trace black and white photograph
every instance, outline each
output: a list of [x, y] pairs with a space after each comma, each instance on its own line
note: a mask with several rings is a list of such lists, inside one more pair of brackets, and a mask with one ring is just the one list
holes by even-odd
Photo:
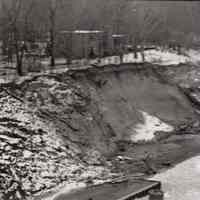
[[130, 0], [0, 0], [0, 200], [200, 200], [200, 1]]

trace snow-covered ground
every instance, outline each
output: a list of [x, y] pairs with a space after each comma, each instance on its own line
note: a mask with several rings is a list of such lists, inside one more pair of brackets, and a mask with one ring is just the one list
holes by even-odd
[[194, 50], [193, 51], [192, 49], [188, 51], [187, 54], [189, 58], [190, 62], [195, 63], [193, 64], [198, 64], [200, 61], [200, 51]]
[[[153, 49], [155, 50], [149, 50], [145, 51], [144, 56], [145, 54], [145, 62], [154, 63], [152, 64], [157, 64], [165, 66], [170, 65], [177, 65], [181, 63], [185, 63], [189, 62], [197, 64], [199, 61], [200, 63], [200, 51], [195, 50], [191, 50], [185, 51], [185, 55], [178, 55], [176, 52], [167, 50], [163, 51], [158, 49]], [[123, 57], [123, 63], [143, 63], [142, 55], [139, 52], [137, 58], [135, 58], [133, 53], [128, 53], [130, 54], [125, 54]], [[119, 56], [111, 56], [113, 57], [109, 57], [101, 59], [101, 61], [100, 65], [113, 64], [120, 64], [120, 60]]]
[[132, 138], [131, 136], [132, 141], [136, 142], [141, 141], [146, 141], [151, 140], [153, 139], [155, 135], [153, 134], [157, 131], [169, 132], [173, 131], [173, 127], [163, 122], [159, 119], [158, 118], [147, 113], [143, 111], [141, 111], [142, 114], [144, 119], [144, 123], [142, 124], [137, 124], [133, 129], [133, 133]]
[[199, 199], [200, 195], [200, 156], [197, 156], [184, 162], [169, 170], [160, 174], [158, 174], [151, 179], [155, 180], [163, 182], [162, 183], [163, 190], [165, 193], [165, 200], [195, 200]]
[[[149, 50], [145, 51], [144, 55], [145, 55], [145, 62], [152, 63], [153, 64], [157, 64], [161, 66], [176, 65], [183, 63], [188, 63], [198, 64], [200, 61], [200, 51], [195, 50], [191, 50], [185, 51], [185, 55], [178, 55], [176, 52], [167, 50], [163, 51], [158, 49], [153, 49], [155, 50]], [[42, 73], [63, 73], [69, 70], [70, 69], [80, 69], [91, 68], [93, 64], [94, 65], [101, 67], [102, 66], [109, 65], [113, 64], [118, 65], [121, 63], [120, 58], [119, 56], [109, 56], [111, 57], [107, 57], [99, 59], [94, 59], [86, 60], [88, 59], [73, 60], [71, 65], [66, 65], [66, 60], [63, 58], [56, 59], [56, 62], [57, 66], [52, 69], [49, 65], [50, 62], [49, 59], [45, 59], [40, 62], [43, 66]], [[123, 63], [143, 63], [144, 61], [143, 61], [141, 53], [138, 53], [138, 54], [137, 58], [134, 57], [134, 53], [123, 54]], [[16, 75], [15, 71], [10, 72], [9, 70], [5, 71], [4, 72], [4, 76], [0, 75], [0, 83], [3, 83], [12, 81], [16, 79]], [[35, 73], [39, 74], [36, 71]]]
[[[190, 61], [195, 58], [195, 60], [198, 53], [194, 51], [194, 52], [190, 51], [191, 58], [187, 56], [181, 55], [176, 54], [178, 53], [168, 51], [154, 50], [148, 50], [144, 52], [145, 57], [145, 62], [146, 62], [162, 65], [177, 65], [181, 63], [185, 63]], [[108, 57], [100, 59], [99, 62], [97, 60], [93, 60], [89, 61], [89, 64], [96, 64], [100, 66], [102, 66], [112, 64], [120, 64], [120, 57], [118, 56], [110, 56], [112, 57]], [[143, 61], [141, 53], [138, 53], [138, 57], [136, 58], [134, 57], [134, 53], [123, 54], [123, 63], [143, 63], [144, 61]]]
[[[195, 200], [199, 199], [200, 193], [200, 188], [199, 190], [200, 184], [200, 178], [199, 180], [200, 172], [200, 156], [199, 156], [192, 158], [177, 165], [177, 166], [162, 173], [158, 174], [151, 178], [151, 180], [157, 181], [161, 181], [162, 185], [162, 189], [164, 193], [164, 200]], [[150, 198], [148, 197], [144, 197], [137, 200], [147, 200]]]
[[60, 195], [64, 193], [68, 193], [74, 191], [72, 190], [77, 190], [83, 188], [87, 187], [86, 186], [86, 184], [82, 182], [81, 183], [73, 182], [75, 183], [70, 183], [65, 186], [64, 185], [61, 189], [60, 188], [58, 192], [56, 192], [52, 195], [42, 198], [42, 200], [53, 200]]
[[[175, 65], [188, 62], [192, 60], [193, 60], [195, 61], [199, 59], [197, 58], [200, 53], [197, 51], [191, 50], [188, 52], [188, 56], [183, 55], [179, 55], [175, 52], [156, 50], [148, 50], [144, 52], [145, 58], [145, 62], [153, 63], [163, 65]], [[107, 57], [99, 59], [94, 59], [88, 60], [84, 59], [78, 60], [74, 60], [72, 65], [70, 67], [74, 68], [80, 66], [95, 64], [99, 66], [102, 66], [112, 64], [120, 64], [120, 57], [118, 56], [109, 56], [111, 57]], [[141, 53], [138, 53], [138, 57], [136, 58], [134, 57], [134, 53], [123, 54], [123, 63], [143, 63], [143, 61]], [[65, 64], [66, 63], [65, 59], [60, 58], [56, 60], [57, 65], [61, 64]], [[42, 61], [42, 64], [47, 65], [49, 64], [49, 59]]]
[[[175, 52], [166, 51], [156, 50], [148, 50], [144, 52], [145, 58], [145, 62], [147, 62], [162, 65], [177, 65], [181, 63], [191, 62], [194, 60], [195, 62], [200, 59], [198, 59], [200, 53], [196, 51], [190, 51], [188, 52], [188, 56], [184, 55], [179, 55]], [[143, 63], [142, 55], [139, 52], [137, 58], [134, 57], [134, 53], [123, 54], [123, 63]], [[99, 65], [101, 66], [111, 64], [120, 64], [120, 60], [119, 56], [112, 56], [110, 57], [102, 58], [100, 61]], [[92, 64], [95, 63], [95, 60], [91, 60], [92, 61], [88, 62]]]
[[145, 52], [146, 56], [147, 63], [148, 62], [153, 63], [161, 65], [177, 65], [181, 63], [185, 63], [189, 61], [189, 59], [188, 57], [183, 55], [179, 55], [174, 52], [165, 51], [157, 50], [150, 50]]
[[[155, 50], [147, 50], [149, 51], [145, 51], [144, 56], [145, 54], [145, 62], [147, 62], [162, 65], [177, 65], [181, 63], [185, 63], [189, 61], [188, 57], [181, 55], [177, 55], [176, 53], [167, 51]], [[142, 55], [139, 52], [138, 54], [138, 58], [134, 58], [134, 54], [132, 53], [128, 53], [130, 54], [125, 54], [123, 57], [123, 63], [143, 63]], [[105, 57], [105, 62], [103, 59], [102, 64], [118, 64], [120, 63], [120, 61], [119, 57], [115, 56], [116, 57], [106, 58]], [[110, 63], [109, 62], [110, 60]]]

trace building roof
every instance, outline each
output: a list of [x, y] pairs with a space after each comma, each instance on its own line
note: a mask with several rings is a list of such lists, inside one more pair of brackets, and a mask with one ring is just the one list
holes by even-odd
[[115, 38], [119, 38], [126, 37], [126, 35], [122, 34], [113, 34], [112, 37]]
[[105, 31], [95, 30], [76, 30], [72, 31], [60, 31], [60, 33], [64, 34], [68, 33], [79, 34], [95, 34], [102, 33]]

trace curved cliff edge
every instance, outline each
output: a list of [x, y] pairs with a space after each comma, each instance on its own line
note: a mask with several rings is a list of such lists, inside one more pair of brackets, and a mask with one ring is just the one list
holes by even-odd
[[[134, 155], [140, 150], [138, 154], [144, 157], [146, 150], [141, 151], [139, 145], [152, 145], [156, 141], [170, 140], [175, 135], [177, 130], [192, 130], [199, 128], [197, 107], [195, 107], [188, 90], [182, 88], [165, 73], [171, 70], [168, 66], [159, 71], [159, 66], [153, 66], [149, 64], [139, 65], [126, 64], [121, 66], [98, 67], [79, 71], [71, 70], [65, 73], [55, 73], [35, 75], [24, 77], [11, 83], [3, 84], [0, 87], [0, 167], [1, 171], [0, 178], [0, 192], [4, 196], [8, 194], [12, 184], [11, 179], [16, 182], [16, 195], [32, 196], [63, 183], [77, 181], [83, 181], [88, 182], [96, 180], [105, 180], [124, 172], [116, 167], [121, 161], [119, 152], [127, 152], [123, 144], [135, 146], [130, 150], [135, 149]], [[112, 158], [117, 156], [117, 163], [115, 167]], [[131, 156], [129, 152], [120, 156]], [[166, 146], [170, 150], [177, 149]]]

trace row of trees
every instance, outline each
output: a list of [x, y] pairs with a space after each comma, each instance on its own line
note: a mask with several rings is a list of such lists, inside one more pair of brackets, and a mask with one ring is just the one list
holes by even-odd
[[36, 0], [1, 0], [1, 39], [3, 43], [2, 48], [3, 53], [8, 56], [8, 61], [12, 61], [14, 57], [16, 64], [16, 70], [19, 75], [23, 75], [23, 63], [25, 52], [27, 49], [27, 43], [38, 41], [40, 41], [45, 37], [47, 37], [48, 32], [49, 48], [49, 54], [51, 58], [51, 66], [55, 66], [55, 59], [54, 52], [56, 32], [56, 22], [57, 12], [59, 8], [62, 4], [61, 0], [47, 0], [44, 5], [45, 5], [44, 16], [40, 15], [39, 16], [41, 3]]
[[[199, 13], [199, 9], [200, 7], [198, 2], [191, 3], [185, 2], [176, 3], [170, 2], [159, 2], [112, 0], [81, 0], [83, 1], [75, 0], [4, 0], [0, 0], [1, 4], [0, 21], [1, 40], [3, 40], [3, 50], [8, 56], [8, 60], [12, 60], [13, 54], [16, 62], [16, 68], [19, 75], [23, 75], [23, 61], [26, 49], [26, 43], [30, 42], [39, 41], [45, 38], [48, 38], [48, 51], [50, 58], [50, 65], [55, 66], [55, 50], [57, 34], [59, 30], [92, 29], [90, 30], [96, 29], [108, 31], [118, 34], [127, 34], [131, 36], [133, 46], [142, 45], [149, 41], [157, 43], [163, 43], [167, 41], [171, 38], [184, 41], [184, 36], [190, 32], [199, 32], [198, 27], [194, 25]], [[62, 50], [67, 52], [67, 48]]]
[[[17, 71], [19, 75], [22, 75], [22, 63], [24, 55], [25, 47], [25, 41], [29, 39], [28, 37], [30, 28], [29, 19], [30, 15], [33, 5], [33, 0], [30, 5], [25, 11], [24, 5], [21, 0], [17, 0], [17, 1], [8, 2], [2, 1], [2, 6], [3, 16], [1, 20], [2, 20], [3, 30], [2, 29], [3, 35], [2, 34], [3, 44], [3, 51], [7, 53], [9, 60], [12, 60], [13, 54], [15, 54], [16, 60], [16, 65]], [[22, 12], [23, 9], [23, 14]]]

